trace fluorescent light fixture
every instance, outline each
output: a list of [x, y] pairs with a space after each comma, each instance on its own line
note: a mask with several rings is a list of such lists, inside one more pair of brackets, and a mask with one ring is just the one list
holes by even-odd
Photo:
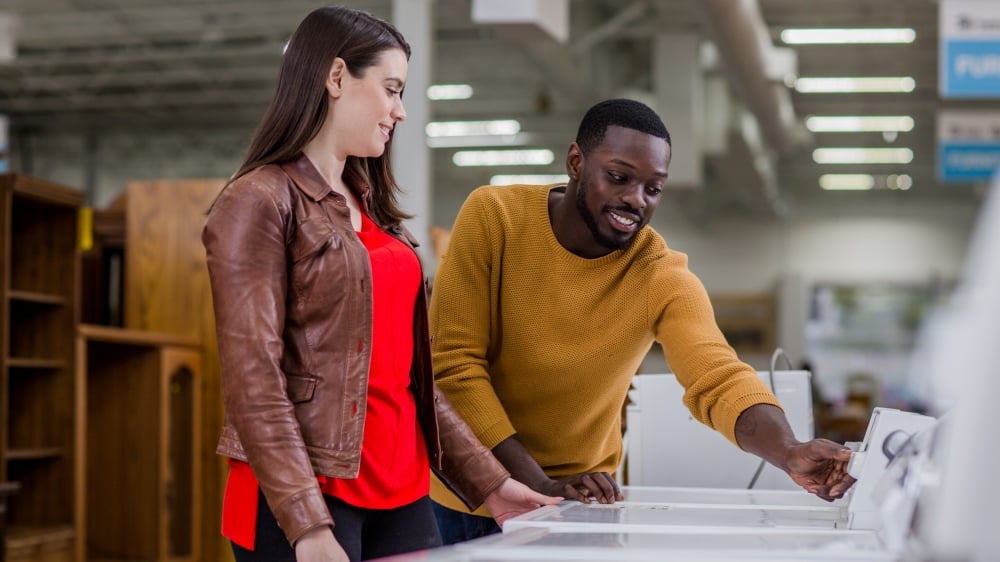
[[900, 132], [907, 132], [913, 130], [914, 120], [909, 116], [811, 116], [806, 119], [805, 124], [808, 129], [813, 132], [864, 132], [868, 131], [879, 132], [893, 131]]
[[463, 121], [431, 122], [426, 125], [425, 132], [428, 137], [451, 137], [493, 135], [514, 135], [520, 131], [520, 123], [515, 120], [492, 120], [488, 121]]
[[813, 158], [816, 163], [823, 164], [906, 164], [913, 160], [913, 151], [908, 148], [818, 148], [813, 151]]
[[453, 163], [459, 167], [480, 166], [502, 166], [525, 165], [548, 165], [554, 161], [554, 153], [548, 149], [526, 149], [522, 150], [494, 150], [472, 151], [458, 151], [453, 156]]
[[875, 182], [874, 176], [867, 174], [825, 174], [820, 176], [819, 181], [820, 187], [825, 190], [869, 190], [874, 188]]
[[794, 85], [796, 90], [801, 93], [905, 93], [912, 92], [915, 88], [915, 81], [912, 77], [904, 76], [902, 77], [816, 77], [798, 78]]
[[845, 44], [849, 43], [876, 44], [907, 44], [915, 41], [916, 33], [912, 28], [804, 28], [790, 28], [781, 31], [781, 40], [787, 44]]
[[440, 84], [428, 86], [427, 95], [430, 100], [459, 100], [472, 98], [473, 93], [473, 89], [471, 85], [465, 84]]
[[480, 147], [517, 146], [522, 146], [530, 144], [531, 136], [523, 133], [518, 133], [511, 135], [480, 135], [458, 136], [436, 137], [427, 137], [426, 142], [427, 146], [431, 148], [457, 148]]
[[493, 185], [529, 184], [538, 185], [558, 183], [567, 183], [569, 178], [567, 174], [503, 174], [491, 176], [489, 183]]

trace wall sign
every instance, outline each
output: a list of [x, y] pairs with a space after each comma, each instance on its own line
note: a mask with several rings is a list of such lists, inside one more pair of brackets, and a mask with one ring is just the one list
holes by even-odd
[[939, 89], [941, 98], [989, 98], [1000, 97], [1000, 2], [993, 0], [941, 0], [939, 7], [940, 65]]
[[1000, 165], [1000, 112], [972, 111], [962, 111], [952, 110], [939, 112], [937, 125], [938, 147], [938, 177], [941, 182], [959, 183], [989, 180]]

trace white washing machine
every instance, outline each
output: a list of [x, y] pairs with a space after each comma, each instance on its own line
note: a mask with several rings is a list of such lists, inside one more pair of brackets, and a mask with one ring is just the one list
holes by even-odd
[[[802, 562], [823, 561], [898, 562], [904, 559], [900, 549], [885, 546], [901, 541], [886, 541], [885, 534], [906, 534], [912, 512], [907, 503], [893, 500], [919, 470], [912, 448], [922, 440], [907, 438], [929, 422], [925, 417], [880, 409], [853, 461], [850, 470], [860, 478], [849, 500], [827, 503], [801, 490], [743, 490], [723, 488], [624, 487], [625, 500], [612, 505], [567, 502], [542, 508], [505, 522], [503, 533], [449, 547], [385, 559], [394, 562], [581, 562], [689, 560], [693, 562], [770, 561], [796, 560]], [[876, 525], [872, 528], [849, 528], [849, 522], [860, 520], [851, 510], [855, 506], [864, 506], [864, 512], [895, 522], [891, 525]], [[854, 495], [860, 492], [875, 499], [860, 501]], [[901, 443], [898, 456], [892, 443]]]
[[655, 533], [615, 530], [608, 528], [583, 532], [564, 532], [536, 527], [507, 532], [448, 547], [382, 559], [387, 562], [661, 562], [672, 560], [699, 562], [778, 561], [818, 562], [898, 562], [899, 558], [884, 551], [872, 531], [773, 530], [734, 533], [705, 531], [691, 533], [689, 529], [674, 528], [675, 532]]

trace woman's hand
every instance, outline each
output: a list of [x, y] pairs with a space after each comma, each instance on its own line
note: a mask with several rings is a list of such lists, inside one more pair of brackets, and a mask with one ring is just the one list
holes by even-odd
[[551, 505], [559, 503], [563, 498], [547, 496], [534, 491], [512, 478], [508, 478], [501, 486], [486, 498], [485, 503], [498, 525], [502, 527], [504, 522], [509, 519], [536, 509], [544, 505]]
[[350, 562], [346, 553], [336, 540], [330, 527], [324, 526], [310, 530], [295, 543], [295, 553], [297, 562]]

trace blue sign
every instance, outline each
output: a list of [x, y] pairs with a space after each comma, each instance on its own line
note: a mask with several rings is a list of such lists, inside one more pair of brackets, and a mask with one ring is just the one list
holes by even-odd
[[938, 171], [939, 179], [943, 182], [964, 182], [985, 181], [989, 180], [1000, 166], [1000, 143], [945, 143], [938, 144]]
[[943, 57], [941, 93], [942, 97], [1000, 97], [1000, 41], [976, 41], [956, 40], [945, 42]]
[[1000, 97], [1000, 3], [993, 0], [940, 0], [939, 9], [940, 68], [939, 85], [941, 98], [991, 98]]

